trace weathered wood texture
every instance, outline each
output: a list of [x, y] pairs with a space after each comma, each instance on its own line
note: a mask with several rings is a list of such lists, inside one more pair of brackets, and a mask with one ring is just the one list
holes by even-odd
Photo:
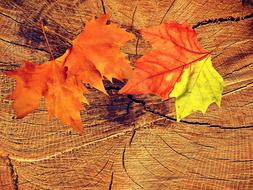
[[[188, 21], [191, 25], [196, 27], [199, 39], [204, 48], [212, 52], [214, 66], [224, 78], [226, 84], [221, 110], [213, 105], [208, 110], [207, 114], [196, 113], [179, 123], [174, 122], [175, 112], [173, 99], [162, 102], [157, 97], [149, 95], [132, 97], [114, 94], [122, 84], [118, 82], [112, 85], [106, 82], [107, 89], [111, 96], [106, 96], [94, 90], [88, 96], [91, 105], [81, 113], [85, 129], [85, 134], [80, 136], [69, 128], [59, 124], [57, 120], [49, 121], [46, 109], [43, 102], [35, 112], [20, 120], [16, 120], [10, 101], [6, 97], [13, 88], [15, 82], [1, 74], [0, 131], [0, 149], [5, 152], [0, 158], [0, 189], [19, 189], [23, 190], [46, 189], [114, 189], [118, 190], [143, 189], [243, 189], [247, 190], [253, 189], [253, 23], [252, 15], [253, 9], [250, 1], [244, 1], [244, 7], [240, 0], [221, 1], [217, 0], [112, 0], [49, 0], [45, 1], [37, 0], [0, 0], [0, 71], [13, 70], [25, 60], [41, 63], [51, 58], [40, 28], [41, 19], [51, 30], [73, 40], [81, 31], [84, 23], [95, 15], [103, 13], [103, 9], [112, 14], [112, 21], [133, 32], [142, 27], [158, 24], [162, 21], [176, 20], [180, 22]], [[137, 38], [124, 47], [123, 51], [129, 54], [129, 58], [133, 60], [149, 50], [150, 46], [144, 40], [140, 39], [137, 45]], [[48, 33], [49, 42], [52, 47], [55, 56], [63, 53], [70, 46], [66, 41], [53, 33]], [[233, 19], [210, 20], [204, 26], [202, 21], [214, 18], [225, 18], [230, 17], [239, 17], [241, 21], [228, 21]], [[199, 21], [203, 24], [196, 25]]]

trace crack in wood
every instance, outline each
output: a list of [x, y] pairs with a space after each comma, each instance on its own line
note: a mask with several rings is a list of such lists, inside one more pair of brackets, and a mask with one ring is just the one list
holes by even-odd
[[173, 0], [173, 1], [170, 5], [168, 9], [167, 9], [160, 22], [161, 25], [162, 23], [169, 12], [170, 10], [173, 6], [176, 0]]
[[145, 150], [151, 158], [157, 162], [157, 163], [170, 172], [173, 173], [173, 171], [171, 170], [159, 160], [149, 152], [146, 146], [142, 145], [140, 146], [144, 147]]
[[176, 150], [170, 145], [169, 146], [169, 142], [168, 144], [159, 134], [158, 137], [162, 140], [165, 145], [169, 147], [172, 151], [179, 155], [184, 157], [190, 160], [191, 159], [193, 159], [181, 153]]
[[130, 110], [131, 106], [133, 103], [132, 101], [129, 101], [128, 105], [127, 103], [127, 108], [126, 115], [129, 115], [130, 114]]
[[205, 176], [201, 175], [203, 176], [198, 177], [204, 179], [213, 180], [226, 181], [233, 181], [230, 179], [226, 179], [215, 177], [211, 177]]
[[106, 14], [106, 10], [104, 0], [101, 0], [102, 10], [103, 8], [103, 13]]
[[242, 17], [235, 17], [231, 16], [224, 18], [220, 18], [210, 19], [198, 22], [197, 24], [193, 25], [193, 27], [191, 28], [195, 29], [201, 26], [207, 25], [210, 24], [218, 23], [229, 22], [236, 22], [248, 19], [253, 17], [253, 13], [250, 14]]
[[4, 73], [4, 72], [12, 70], [12, 68], [15, 68], [20, 67], [20, 64], [9, 63], [0, 61], [0, 71]]
[[134, 127], [133, 130], [131, 137], [129, 141], [129, 145], [130, 147], [134, 139], [136, 133], [136, 129]]
[[234, 127], [226, 127], [218, 125], [209, 125], [208, 127], [214, 128], [218, 128], [228, 130], [233, 130], [244, 129], [253, 128], [253, 125], [245, 125]]
[[104, 165], [99, 171], [100, 172], [96, 172], [98, 173], [94, 176], [98, 176], [106, 167], [110, 160], [108, 159]]
[[50, 52], [44, 49], [40, 48], [38, 48], [30, 46], [23, 44], [18, 43], [10, 41], [0, 38], [0, 40], [6, 43], [14, 45], [23, 47], [28, 48], [34, 50], [42, 51], [48, 54], [50, 54]]
[[109, 188], [107, 189], [112, 190], [113, 184], [114, 175], [114, 171], [112, 171], [111, 176], [109, 187]]
[[131, 27], [132, 29], [134, 25], [133, 25], [136, 12], [137, 8], [137, 5], [136, 5], [133, 12], [131, 20]]
[[240, 91], [243, 89], [245, 89], [249, 87], [252, 87], [253, 85], [253, 81], [251, 82], [250, 82], [242, 86], [240, 86], [234, 89], [227, 92], [223, 93], [223, 96], [225, 96], [235, 92]]
[[253, 63], [253, 62], [248, 64], [247, 64], [239, 68], [234, 70], [231, 72], [230, 72], [223, 76], [223, 78], [226, 78], [230, 75], [234, 74], [236, 72], [241, 71], [241, 70], [246, 68], [252, 65]]
[[133, 179], [132, 176], [130, 176], [127, 170], [125, 163], [125, 158], [126, 148], [126, 144], [125, 144], [122, 154], [122, 165], [125, 172], [128, 177], [131, 181], [142, 189], [144, 189], [143, 186], [142, 186]]
[[12, 178], [12, 183], [14, 190], [18, 190], [19, 189], [18, 186], [18, 175], [16, 170], [12, 162], [12, 161], [9, 156], [7, 156], [8, 164], [8, 165], [10, 169], [10, 174]]
[[[192, 121], [182, 120], [179, 122], [192, 125], [204, 126], [212, 128], [218, 128], [226, 130], [235, 130], [240, 129], [253, 128], [253, 125], [247, 125], [232, 127], [227, 127], [219, 125], [213, 125], [207, 122], [200, 122]], [[146, 105], [145, 101], [136, 99], [131, 95], [127, 95], [129, 96], [127, 97], [135, 103], [142, 105], [144, 108], [144, 110], [150, 113], [160, 116], [173, 122], [174, 122], [178, 121], [174, 118], [161, 113], [150, 108], [146, 106]]]
[[1, 12], [0, 11], [0, 15], [4, 16], [10, 19], [19, 24], [23, 24], [10, 16]]
[[238, 162], [236, 163], [245, 162], [253, 162], [253, 159], [246, 159], [242, 160], [233, 160], [229, 162]]

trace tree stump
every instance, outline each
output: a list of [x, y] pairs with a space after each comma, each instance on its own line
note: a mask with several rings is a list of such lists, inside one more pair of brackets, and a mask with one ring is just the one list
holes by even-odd
[[[17, 120], [11, 106], [12, 101], [6, 97], [14, 87], [15, 81], [1, 74], [0, 131], [0, 190], [12, 189], [29, 190], [41, 189], [114, 189], [118, 190], [143, 189], [151, 190], [184, 189], [253, 189], [253, 50], [253, 10], [252, 1], [229, 0], [225, 1], [211, 0], [207, 1], [199, 0], [77, 0], [70, 1], [66, 0], [0, 0], [0, 21], [1, 25], [0, 48], [0, 71], [14, 70], [25, 60], [41, 63], [50, 59], [50, 54], [40, 27], [41, 22], [45, 23], [54, 33], [47, 34], [54, 56], [62, 55], [70, 45], [61, 36], [72, 40], [82, 31], [84, 23], [96, 15], [106, 12], [111, 14], [111, 20], [127, 30], [134, 33], [140, 28], [159, 24], [164, 21], [176, 20], [180, 23], [187, 22], [196, 29], [199, 41], [205, 49], [212, 52], [213, 65], [223, 77], [225, 81], [225, 87], [221, 109], [212, 104], [205, 115], [198, 113], [193, 114], [180, 122], [175, 122], [174, 98], [163, 102], [157, 96], [147, 95], [134, 96], [120, 95], [116, 93], [123, 83], [118, 81], [114, 83], [105, 82], [109, 97], [93, 89], [88, 96], [90, 103], [82, 113], [85, 132], [82, 137], [67, 126], [63, 126], [56, 120], [49, 120], [43, 99], [36, 110], [23, 119]], [[150, 45], [138, 36], [122, 48], [129, 55], [129, 59], [133, 61], [144, 53], [150, 51]]]

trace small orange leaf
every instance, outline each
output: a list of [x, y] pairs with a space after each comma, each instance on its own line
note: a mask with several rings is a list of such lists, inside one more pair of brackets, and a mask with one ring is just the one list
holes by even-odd
[[120, 52], [120, 46], [135, 37], [133, 35], [121, 29], [115, 24], [106, 24], [109, 18], [109, 14], [103, 15], [87, 23], [86, 23], [84, 31], [73, 41], [73, 45], [70, 50], [70, 54], [66, 61], [66, 65], [69, 69], [68, 72], [68, 76], [75, 75], [79, 79], [86, 83], [90, 83], [94, 87], [103, 92], [105, 92], [102, 82], [103, 77], [111, 81], [113, 77], [120, 80], [130, 77], [132, 73], [132, 69], [127, 59], [125, 54]]

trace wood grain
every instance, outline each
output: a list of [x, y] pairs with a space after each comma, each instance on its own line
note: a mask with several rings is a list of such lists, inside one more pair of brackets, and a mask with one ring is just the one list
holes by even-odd
[[[6, 98], [14, 86], [15, 82], [4, 75], [0, 75], [0, 90], [1, 94], [0, 111], [0, 148], [1, 152], [0, 157], [0, 189], [18, 189], [25, 190], [48, 189], [114, 189], [119, 190], [142, 189], [211, 189], [215, 190], [220, 189], [253, 189], [253, 59], [253, 8], [250, 1], [231, 0], [225, 1], [210, 0], [206, 1], [196, 0], [130, 0], [49, 0], [45, 1], [33, 0], [1, 0], [0, 5], [0, 67], [1, 71], [12, 70], [17, 67], [25, 60], [41, 63], [50, 59], [50, 54], [40, 28], [40, 22], [45, 23], [52, 32], [47, 33], [54, 56], [61, 55], [70, 45], [65, 38], [72, 40], [82, 31], [83, 24], [95, 15], [101, 14], [105, 11], [112, 15], [111, 21], [136, 34], [136, 30], [145, 27], [158, 24], [162, 21], [176, 20], [181, 23], [186, 21], [196, 28], [200, 42], [204, 48], [212, 52], [214, 66], [223, 77], [226, 84], [222, 102], [222, 108], [211, 105], [206, 115], [195, 113], [179, 123], [175, 123], [175, 112], [173, 99], [162, 102], [159, 98], [149, 95], [135, 96], [119, 95], [115, 92], [124, 84], [116, 80], [114, 84], [105, 81], [106, 89], [111, 96], [105, 96], [101, 93], [93, 89], [87, 96], [91, 104], [82, 113], [85, 133], [82, 137], [66, 126], [62, 126], [57, 120], [49, 121], [43, 99], [35, 112], [20, 120], [15, 119], [15, 115], [11, 107], [11, 101]], [[132, 61], [150, 49], [150, 45], [137, 35], [135, 39], [122, 48]]]

